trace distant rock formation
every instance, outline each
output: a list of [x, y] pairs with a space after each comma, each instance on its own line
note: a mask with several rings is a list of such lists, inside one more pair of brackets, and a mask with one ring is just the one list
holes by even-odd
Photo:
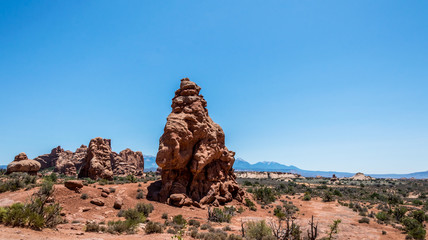
[[[41, 165], [41, 169], [44, 169], [54, 167], [53, 171], [62, 174], [69, 176], [76, 176], [83, 165], [84, 161], [87, 157], [88, 153], [88, 147], [82, 144], [75, 152], [69, 151], [65, 151], [59, 146], [53, 149], [50, 154], [45, 154], [35, 158], [34, 160], [38, 161]], [[105, 157], [109, 160], [106, 163], [106, 168], [110, 168], [112, 171], [114, 176], [126, 176], [131, 174], [133, 175], [142, 176], [144, 168], [144, 158], [142, 152], [134, 152], [129, 149], [125, 149], [118, 154], [112, 151], [111, 152], [110, 139], [104, 139], [108, 147], [104, 146], [103, 149], [108, 148], [110, 149]], [[97, 165], [95, 168], [102, 167]], [[96, 140], [92, 139], [91, 142]], [[94, 161], [97, 162], [98, 158]], [[91, 154], [95, 152], [93, 150]]]
[[333, 174], [331, 179], [329, 180], [332, 182], [336, 182], [338, 179], [335, 174]]
[[248, 171], [236, 171], [235, 173], [237, 178], [259, 179], [271, 179], [284, 180], [298, 178], [305, 178], [301, 176], [301, 175], [293, 173], [275, 172], [266, 172]]
[[357, 173], [352, 177], [349, 179], [356, 180], [366, 181], [369, 180], [374, 180], [375, 178], [368, 176], [367, 176], [360, 172]]
[[21, 153], [17, 155], [16, 155], [13, 161], [7, 166], [7, 170], [6, 173], [9, 174], [15, 172], [25, 172], [32, 175], [38, 174], [36, 173], [41, 169], [41, 164], [37, 161], [29, 159], [25, 153]]
[[143, 175], [144, 165], [144, 158], [142, 152], [138, 151], [134, 153], [131, 149], [127, 148], [118, 154], [114, 152], [112, 152], [112, 166], [113, 172], [115, 176], [125, 176], [129, 174], [131, 174], [141, 176]]
[[186, 78], [181, 80], [180, 88], [175, 92], [175, 96], [172, 100], [172, 111], [168, 118], [164, 129], [164, 133], [161, 137], [156, 162], [161, 169], [162, 185], [159, 192], [148, 194], [151, 198], [177, 206], [207, 204], [223, 204], [234, 199], [241, 201], [245, 192], [238, 186], [234, 172], [232, 168], [234, 161], [234, 152], [228, 150], [225, 144], [225, 136], [222, 128], [211, 119], [206, 108], [207, 103], [199, 93], [201, 88]]
[[105, 139], [98, 137], [91, 140], [89, 144], [88, 150], [79, 173], [79, 178], [84, 177], [88, 177], [92, 179], [98, 179], [100, 178], [109, 180], [113, 180], [113, 174], [111, 160], [112, 160], [111, 139]]

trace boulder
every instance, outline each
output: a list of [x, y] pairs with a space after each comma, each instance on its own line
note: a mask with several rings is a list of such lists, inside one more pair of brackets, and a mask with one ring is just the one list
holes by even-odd
[[172, 113], [168, 116], [164, 131], [159, 141], [159, 149], [156, 158], [156, 162], [161, 169], [162, 182], [158, 197], [149, 192], [148, 197], [177, 206], [182, 206], [186, 201], [183, 199], [189, 198], [194, 201], [204, 204], [219, 203], [216, 197], [220, 196], [226, 199], [221, 198], [222, 203], [236, 199], [242, 202], [243, 191], [236, 182], [236, 178], [232, 167], [235, 160], [233, 151], [229, 151], [225, 145], [225, 136], [222, 128], [209, 117], [205, 99], [199, 93], [201, 89], [197, 84], [186, 78], [181, 80], [180, 88], [175, 92], [175, 96], [172, 100]]
[[65, 187], [66, 187], [71, 190], [78, 191], [83, 188], [83, 184], [82, 181], [76, 180], [68, 180], [64, 182]]
[[104, 201], [100, 199], [96, 198], [98, 199], [93, 199], [89, 202], [91, 203], [98, 206], [104, 206]]
[[121, 209], [123, 205], [123, 201], [122, 198], [116, 198], [116, 199], [113, 206], [115, 209]]
[[37, 161], [29, 159], [25, 153], [21, 153], [14, 157], [16, 158], [7, 166], [7, 170], [6, 173], [9, 174], [15, 172], [25, 172], [32, 175], [36, 175], [39, 170], [40, 170], [41, 166], [41, 164]]

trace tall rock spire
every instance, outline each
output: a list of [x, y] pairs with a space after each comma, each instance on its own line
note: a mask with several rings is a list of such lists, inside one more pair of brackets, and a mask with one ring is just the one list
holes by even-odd
[[162, 185], [157, 200], [178, 206], [194, 204], [221, 204], [236, 199], [242, 202], [243, 191], [236, 182], [232, 167], [235, 160], [233, 151], [229, 151], [225, 145], [225, 135], [221, 127], [210, 118], [206, 109], [207, 103], [199, 93], [201, 89], [198, 85], [184, 77], [181, 81], [180, 88], [175, 92], [175, 96], [172, 100], [172, 113], [168, 116], [163, 135], [160, 139], [159, 148], [156, 159], [157, 164], [162, 168]]

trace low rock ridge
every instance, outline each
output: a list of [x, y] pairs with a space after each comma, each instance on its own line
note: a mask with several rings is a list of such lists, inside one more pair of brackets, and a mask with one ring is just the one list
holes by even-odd
[[142, 176], [144, 169], [144, 158], [142, 152], [135, 152], [128, 148], [118, 153], [111, 151], [111, 140], [98, 137], [90, 141], [89, 147], [82, 145], [74, 152], [67, 150], [65, 150], [59, 146], [51, 150], [51, 153], [39, 156], [34, 159], [36, 161], [41, 165], [41, 170], [49, 168], [53, 168], [53, 172], [70, 176], [89, 177], [95, 179], [102, 178], [111, 179], [115, 176], [124, 176], [131, 175]]
[[286, 180], [286, 179], [305, 178], [301, 176], [301, 175], [293, 173], [277, 172], [265, 172], [247, 171], [234, 171], [237, 178], [259, 179], [282, 179]]

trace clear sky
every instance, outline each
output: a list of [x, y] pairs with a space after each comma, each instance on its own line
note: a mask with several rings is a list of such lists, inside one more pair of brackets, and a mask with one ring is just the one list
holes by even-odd
[[57, 145], [73, 151], [95, 137], [111, 138], [113, 150], [120, 151], [127, 147], [155, 156], [174, 94], [182, 77], [188, 77], [202, 87], [202, 93], [207, 100], [210, 116], [224, 128], [228, 148], [249, 162], [275, 161], [309, 170], [330, 170], [372, 173], [404, 173], [428, 170], [428, 1], [248, 1], [54, 1], [11, 1], [0, 1], [0, 164], [8, 164], [19, 152], [25, 152], [32, 158], [48, 152]]

